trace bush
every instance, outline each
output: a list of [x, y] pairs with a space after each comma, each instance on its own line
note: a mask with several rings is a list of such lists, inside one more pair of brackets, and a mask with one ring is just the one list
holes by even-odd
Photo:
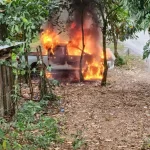
[[119, 56], [118, 56], [115, 61], [115, 65], [117, 66], [121, 66], [126, 64], [126, 63], [123, 57]]

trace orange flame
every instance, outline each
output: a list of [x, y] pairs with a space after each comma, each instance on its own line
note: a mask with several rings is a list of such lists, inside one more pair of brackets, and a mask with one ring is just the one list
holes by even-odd
[[88, 64], [88, 65], [87, 69], [83, 72], [84, 78], [86, 80], [90, 80], [94, 79], [94, 80], [98, 79], [102, 79], [103, 77], [104, 66], [103, 65], [101, 61], [101, 63], [99, 62], [95, 59], [91, 62], [93, 63]]
[[[102, 79], [103, 75], [104, 68], [103, 61], [104, 58], [101, 46], [97, 43], [97, 39], [93, 38], [91, 34], [89, 33], [93, 32], [90, 30], [90, 26], [88, 23], [88, 21], [87, 20], [85, 24], [84, 35], [84, 44], [85, 42], [84, 53], [85, 55], [89, 55], [93, 58], [92, 59], [91, 61], [87, 61], [85, 66], [83, 66], [83, 75], [85, 80], [100, 79]], [[68, 44], [68, 54], [70, 55], [81, 56], [81, 53], [83, 48], [82, 33], [81, 28], [76, 28], [76, 24], [73, 22], [70, 26], [70, 31], [73, 32], [71, 40]]]
[[52, 78], [52, 74], [50, 72], [46, 71], [46, 78], [49, 78], [47, 79]]
[[[83, 63], [83, 75], [85, 80], [90, 80], [94, 79], [94, 80], [98, 79], [102, 79], [103, 77], [104, 68], [103, 61], [104, 58], [101, 46], [100, 47], [99, 43], [96, 43], [96, 40], [92, 37], [90, 33], [91, 31], [85, 29], [84, 36], [85, 40], [84, 41], [85, 45], [84, 50], [84, 56], [86, 59], [86, 56], [91, 57], [90, 61], [83, 59], [87, 63]], [[56, 33], [52, 31], [48, 30], [45, 30], [41, 35], [41, 42], [43, 46], [43, 54], [47, 54], [49, 48], [54, 55], [54, 51], [55, 47], [58, 43], [62, 43], [60, 40], [60, 39]], [[82, 34], [81, 29], [79, 30], [75, 30], [75, 31], [72, 38], [70, 42], [66, 42], [68, 53], [68, 55], [75, 56], [81, 56], [82, 48]], [[74, 30], [75, 27], [76, 29], [76, 23], [72, 23], [70, 27], [71, 30]], [[52, 78], [52, 76], [50, 73], [46, 73], [47, 78]], [[108, 51], [107, 53], [107, 58], [110, 58], [111, 56], [111, 55]]]
[[48, 49], [50, 49], [53, 54], [53, 49], [55, 46], [55, 44], [56, 46], [59, 40], [58, 37], [55, 32], [51, 31], [47, 29], [48, 30], [46, 30], [41, 33], [41, 38], [40, 36], [41, 43], [43, 47], [44, 51], [43, 49], [43, 54], [47, 55], [48, 53]]
[[[83, 48], [82, 43], [82, 35], [81, 31], [77, 31], [74, 36], [72, 40], [68, 43], [68, 53], [69, 55], [73, 55], [80, 56], [82, 51], [82, 46]], [[92, 54], [92, 52], [91, 45], [92, 47], [91, 41], [91, 37], [86, 35], [85, 33], [85, 45], [84, 52], [90, 54]], [[71, 25], [71, 29], [72, 28], [75, 26], [74, 23]]]

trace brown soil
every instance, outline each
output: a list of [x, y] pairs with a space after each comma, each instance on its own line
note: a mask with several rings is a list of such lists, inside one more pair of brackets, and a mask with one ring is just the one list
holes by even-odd
[[70, 135], [77, 134], [77, 130], [82, 132], [82, 136], [85, 141], [87, 145], [80, 148], [80, 149], [91, 150], [141, 150], [143, 143], [144, 139], [150, 135], [150, 81], [149, 77], [150, 73], [146, 69], [145, 65], [135, 62], [132, 67], [116, 68], [110, 71], [108, 77], [108, 85], [105, 87], [101, 87], [99, 81], [93, 82], [87, 82], [79, 84], [71, 84], [63, 85], [56, 89], [57, 94], [61, 95], [64, 109], [64, 113], [58, 114], [57, 117], [61, 118], [62, 122], [64, 123], [63, 126], [64, 135], [66, 139], [66, 143], [58, 149], [67, 150], [72, 149], [70, 145], [75, 139]]

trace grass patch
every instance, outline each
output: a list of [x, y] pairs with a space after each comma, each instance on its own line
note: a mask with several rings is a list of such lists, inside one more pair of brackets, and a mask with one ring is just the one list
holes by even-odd
[[[123, 44], [120, 42], [118, 42], [118, 52], [121, 56], [123, 53], [125, 48]], [[114, 52], [114, 44], [113, 43], [109, 43], [108, 45], [107, 43], [107, 47], [111, 49], [112, 52]]]
[[150, 150], [150, 137], [146, 138], [148, 139], [145, 139], [142, 147], [141, 150]]
[[1, 118], [0, 121], [0, 150], [35, 150], [39, 149], [41, 150], [45, 150], [49, 147], [54, 143], [58, 143], [63, 142], [63, 140], [60, 136], [59, 131], [59, 127], [57, 123], [57, 120], [48, 116], [44, 115], [44, 111], [45, 109], [43, 104], [48, 104], [48, 102], [43, 100], [40, 101], [42, 102], [37, 102], [29, 101], [25, 103], [24, 104], [22, 108], [18, 111], [14, 119], [14, 121], [10, 122], [9, 123], [5, 120]]
[[[140, 56], [132, 54], [129, 52], [130, 53], [126, 52], [125, 53], [125, 48], [123, 44], [120, 42], [118, 42], [118, 50], [119, 56], [120, 57], [116, 58], [115, 63], [115, 65], [120, 67], [122, 66], [127, 69], [129, 70], [131, 69], [138, 64], [138, 66], [143, 66], [144, 64], [144, 62]], [[108, 45], [107, 43], [107, 47], [109, 47], [112, 51], [113, 53], [114, 51], [114, 47], [113, 43], [109, 43]]]
[[118, 56], [115, 61], [115, 65], [117, 66], [121, 66], [126, 64], [125, 59], [123, 57], [119, 56]]
[[[74, 141], [72, 143], [73, 150], [77, 150], [81, 148], [85, 149], [87, 149], [86, 146], [87, 148], [87, 144], [84, 140], [82, 136], [82, 131], [77, 131], [77, 134], [73, 135], [72, 135], [74, 139]], [[84, 147], [85, 148], [83, 148], [83, 147]]]

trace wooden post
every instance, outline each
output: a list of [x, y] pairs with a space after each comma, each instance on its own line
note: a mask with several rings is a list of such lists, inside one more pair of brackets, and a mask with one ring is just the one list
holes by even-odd
[[[1, 64], [0, 65], [0, 116], [8, 115], [10, 116], [14, 115], [15, 111], [15, 107], [16, 101], [15, 103], [12, 97], [11, 97], [13, 93], [13, 87], [14, 83], [13, 70], [11, 66], [11, 51], [13, 46], [14, 48], [14, 45], [12, 46], [5, 45], [4, 48], [2, 45], [0, 48], [0, 61], [5, 62]], [[18, 45], [17, 43], [16, 46]], [[5, 63], [6, 61], [6, 65]]]
[[15, 106], [13, 100], [11, 98], [13, 81], [12, 72], [12, 68], [2, 65], [1, 67], [0, 65], [0, 90], [1, 88], [0, 92], [0, 96], [1, 96], [0, 101], [1, 107], [0, 105], [1, 115], [13, 115], [15, 112]]
[[[15, 111], [15, 106], [12, 98], [11, 97], [13, 86], [12, 88], [13, 84], [13, 79], [12, 68], [8, 66], [4, 65], [0, 65], [0, 116], [9, 115], [13, 115], [15, 113], [14, 109]], [[9, 61], [10, 57], [8, 56], [9, 57], [5, 57], [4, 60], [1, 56], [2, 59], [1, 60]]]
[[46, 81], [46, 75], [45, 74], [46, 70], [43, 59], [42, 50], [40, 46], [37, 48], [37, 51], [39, 55], [37, 58], [38, 62], [40, 60], [42, 64], [40, 64], [40, 72], [41, 72], [44, 74], [40, 76], [40, 86], [41, 96], [40, 94], [41, 98], [45, 95], [44, 94], [48, 93], [47, 92], [47, 85], [45, 79]]
[[0, 64], [0, 115], [1, 117], [4, 113], [3, 102], [2, 98], [3, 100], [3, 88], [2, 75], [2, 66]]

